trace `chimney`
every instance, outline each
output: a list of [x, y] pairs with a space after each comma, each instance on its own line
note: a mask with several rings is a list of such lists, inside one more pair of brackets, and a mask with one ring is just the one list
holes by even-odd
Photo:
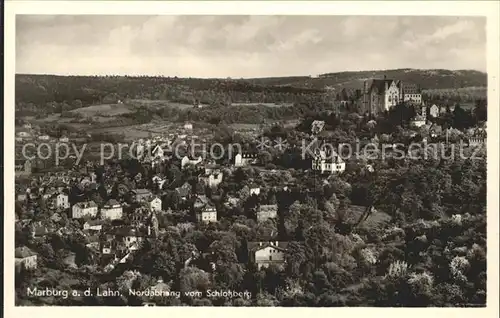
[[278, 241], [275, 241], [275, 246], [278, 246]]

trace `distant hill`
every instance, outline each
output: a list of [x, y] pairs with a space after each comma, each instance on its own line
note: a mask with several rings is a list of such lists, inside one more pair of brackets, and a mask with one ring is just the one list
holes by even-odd
[[362, 88], [364, 80], [385, 77], [410, 82], [417, 84], [431, 96], [455, 96], [459, 99], [466, 95], [470, 101], [478, 97], [484, 97], [486, 93], [487, 75], [481, 72], [469, 70], [460, 70], [456, 71], [444, 70], [394, 69], [388, 70], [328, 73], [316, 77], [304, 76], [239, 79], [210, 79], [144, 76], [65, 76], [16, 74], [16, 114], [35, 115], [40, 112], [49, 113], [59, 113], [87, 106], [103, 104], [116, 104], [118, 100], [131, 99], [174, 102], [189, 105], [197, 103], [208, 105], [229, 105], [234, 103], [255, 104], [317, 104], [327, 101], [344, 87], [355, 88]]
[[316, 77], [305, 76], [301, 77], [283, 77], [261, 78], [246, 79], [249, 83], [261, 85], [279, 85], [308, 88], [323, 89], [329, 87], [336, 90], [346, 87], [355, 88], [362, 88], [364, 80], [375, 78], [383, 78], [384, 75], [391, 79], [395, 79], [410, 82], [417, 84], [423, 89], [449, 89], [469, 87], [487, 87], [487, 74], [482, 72], [471, 70], [457, 70], [431, 69], [427, 70], [419, 69], [394, 69], [392, 70], [384, 70], [343, 72], [322, 74]]

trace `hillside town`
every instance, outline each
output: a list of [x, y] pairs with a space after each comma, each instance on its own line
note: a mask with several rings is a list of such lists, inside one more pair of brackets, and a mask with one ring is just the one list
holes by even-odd
[[[225, 142], [228, 147], [237, 139], [244, 147], [215, 159], [205, 151], [192, 151], [190, 145], [195, 141], [210, 144], [221, 142], [219, 136], [197, 126], [197, 122], [186, 122], [160, 134], [133, 140], [134, 149], [127, 158], [111, 157], [107, 160], [92, 160], [91, 153], [66, 157], [59, 165], [47, 164], [54, 156], [16, 159], [16, 274], [31, 278], [23, 283], [50, 285], [45, 276], [64, 281], [73, 289], [83, 289], [82, 278], [97, 289], [103, 284], [130, 284], [143, 274], [142, 289], [205, 290], [211, 286], [228, 286], [241, 292], [252, 290], [256, 296], [265, 293], [274, 299], [284, 299], [290, 288], [304, 288], [291, 281], [276, 282], [270, 287], [243, 284], [247, 276], [264, 274], [264, 281], [288, 273], [300, 271], [299, 253], [308, 253], [304, 248], [329, 258], [328, 253], [355, 253], [347, 250], [359, 249], [352, 263], [375, 268], [379, 261], [370, 261], [366, 254], [377, 250], [368, 233], [385, 233], [378, 244], [386, 245], [415, 224], [426, 224], [421, 231], [452, 211], [451, 220], [476, 218], [485, 204], [476, 192], [467, 193], [478, 203], [463, 211], [457, 210], [456, 202], [442, 200], [439, 211], [420, 200], [421, 207], [408, 206], [408, 198], [402, 205], [388, 202], [377, 181], [389, 167], [400, 169], [414, 169], [408, 159], [398, 163], [392, 156], [369, 158], [360, 152], [345, 158], [327, 145], [354, 142], [349, 135], [355, 135], [363, 143], [400, 145], [406, 154], [411, 154], [410, 143], [442, 145], [449, 152], [455, 144], [475, 153], [486, 145], [486, 120], [477, 118], [479, 104], [469, 117], [478, 124], [456, 128], [455, 119], [467, 112], [458, 106], [453, 108], [427, 103], [416, 85], [384, 77], [363, 82], [363, 90], [342, 89], [337, 96], [334, 108], [313, 117], [303, 117], [296, 126], [287, 129], [277, 123], [251, 134], [235, 130]], [[158, 305], [200, 302], [225, 303], [224, 299], [197, 299], [119, 296], [103, 299], [88, 297], [65, 299], [32, 297], [18, 294], [20, 303], [82, 304], [91, 303], [113, 304]], [[19, 150], [29, 143], [33, 151], [40, 144], [49, 145], [47, 149], [59, 144], [81, 144], [92, 141], [91, 133], [69, 132], [62, 135], [45, 134], [40, 126], [27, 122], [16, 128], [16, 146]], [[329, 235], [349, 241], [350, 247], [336, 247], [326, 253], [322, 235]], [[307, 156], [300, 156], [300, 140], [309, 144]], [[182, 280], [201, 277], [193, 286]], [[239, 285], [234, 285], [225, 277], [235, 277]], [[239, 299], [242, 303], [264, 300], [254, 299]], [[268, 144], [259, 143], [257, 138], [266, 138]], [[383, 133], [386, 124], [393, 133]], [[388, 270], [403, 264], [394, 262]], [[425, 165], [423, 158], [412, 160]], [[69, 277], [79, 277], [73, 284]], [[181, 282], [175, 278], [180, 270]], [[433, 160], [445, 164], [442, 158]]]
[[[496, 233], [491, 221], [491, 174], [491, 145], [499, 141], [488, 121], [494, 121], [496, 73], [487, 72], [486, 56], [492, 56], [490, 15], [474, 15], [487, 4], [473, 5], [469, 15], [453, 16], [457, 6], [450, 5], [445, 15], [414, 15], [436, 8], [420, 3], [398, 15], [380, 15], [383, 5], [375, 15], [325, 10], [342, 4], [326, 3], [300, 11], [299, 3], [276, 4], [255, 15], [243, 15], [246, 5], [228, 3], [234, 15], [223, 14], [222, 3], [212, 3], [194, 15], [179, 12], [181, 6], [164, 5], [167, 15], [160, 10], [145, 12], [153, 3], [140, 2], [141, 14], [119, 15], [128, 3], [112, 14], [91, 14], [87, 7], [69, 14], [35, 14], [36, 8], [17, 3], [8, 8], [24, 8], [5, 23], [16, 38], [13, 86], [14, 129], [5, 130], [14, 147], [6, 149], [5, 169], [14, 169], [13, 187], [7, 187], [4, 215], [13, 215], [14, 236], [6, 253], [6, 266], [13, 271], [14, 307], [82, 307], [178, 307], [411, 307], [491, 307], [492, 292], [491, 241]], [[297, 6], [296, 14], [281, 14], [284, 7]]]

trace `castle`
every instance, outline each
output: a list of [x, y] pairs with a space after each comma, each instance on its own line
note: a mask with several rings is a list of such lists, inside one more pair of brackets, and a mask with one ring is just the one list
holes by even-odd
[[384, 79], [373, 79], [365, 81], [361, 95], [358, 99], [357, 104], [358, 111], [363, 114], [370, 113], [368, 114], [376, 115], [388, 110], [402, 102], [418, 105], [422, 105], [422, 97], [420, 88], [416, 84], [406, 83], [398, 80], [388, 79], [384, 76]]

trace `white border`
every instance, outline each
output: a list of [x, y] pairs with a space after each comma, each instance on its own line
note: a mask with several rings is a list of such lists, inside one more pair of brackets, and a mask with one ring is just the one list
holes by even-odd
[[[257, 1], [206, 2], [134, 1], [5, 1], [5, 10], [4, 117], [4, 165], [5, 185], [4, 236], [4, 305], [6, 317], [51, 317], [70, 314], [74, 317], [97, 317], [120, 313], [122, 317], [135, 317], [143, 314], [181, 316], [186, 315], [205, 316], [225, 316], [284, 315], [301, 316], [309, 314], [317, 314], [347, 316], [354, 315], [401, 316], [416, 317], [422, 315], [429, 317], [468, 317], [474, 315], [481, 317], [498, 317], [498, 259], [498, 227], [499, 223], [498, 212], [498, 165], [499, 79], [499, 18], [500, 6], [498, 1], [344, 1], [333, 2]], [[14, 153], [14, 91], [15, 59], [15, 14], [141, 14], [146, 15], [191, 14], [222, 15], [227, 14], [254, 15], [410, 15], [487, 16], [488, 92], [489, 117], [488, 124], [488, 257], [487, 308], [445, 308], [441, 309], [425, 308], [420, 309], [410, 308], [260, 308], [253, 307], [237, 308], [197, 307], [125, 307], [116, 308], [106, 307], [73, 307], [14, 307], [14, 264], [13, 253], [14, 229], [14, 156], [8, 155]]]

